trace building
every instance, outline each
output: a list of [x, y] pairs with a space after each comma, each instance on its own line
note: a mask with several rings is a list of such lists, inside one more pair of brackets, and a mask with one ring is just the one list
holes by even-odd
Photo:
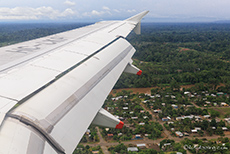
[[87, 129], [86, 133], [88, 136], [91, 132], [90, 129]]
[[170, 105], [175, 109], [179, 108], [178, 107], [178, 106], [174, 104]]
[[118, 133], [118, 136], [122, 136], [123, 134], [122, 133]]
[[217, 95], [220, 96], [225, 94], [222, 92], [218, 92]]
[[159, 109], [155, 110], [154, 109], [154, 113], [159, 113], [163, 112]]
[[228, 106], [228, 104], [224, 102], [223, 103], [222, 101], [221, 106]]
[[184, 132], [184, 136], [188, 136], [190, 135], [186, 132]]
[[168, 121], [170, 119], [166, 118], [162, 118], [162, 121]]
[[141, 137], [141, 135], [140, 134], [136, 134], [135, 137], [136, 139], [140, 139]]
[[227, 131], [229, 129], [226, 127], [222, 127], [223, 132], [224, 131]]
[[193, 133], [195, 133], [199, 132], [195, 129], [190, 131]]
[[206, 118], [210, 118], [212, 116], [208, 115], [204, 115], [203, 117]]
[[181, 118], [186, 119], [187, 118], [191, 120], [194, 116], [192, 115], [188, 116], [184, 116]]
[[108, 137], [113, 137], [113, 134], [107, 134]]
[[176, 136], [181, 137], [179, 138], [183, 137], [183, 133], [179, 132], [181, 131], [177, 131], [175, 132]]
[[202, 118], [199, 116], [195, 116], [195, 120], [196, 119], [200, 120]]
[[131, 117], [132, 120], [134, 120], [138, 119], [138, 117]]
[[146, 111], [142, 110], [141, 109], [140, 113], [144, 113]]
[[185, 93], [184, 91], [184, 95], [186, 95], [190, 93], [191, 92], [186, 91]]
[[184, 118], [182, 117], [176, 117], [177, 122], [178, 121]]
[[144, 144], [137, 144], [137, 147], [140, 148], [146, 148], [146, 144], [142, 143]]
[[127, 151], [135, 152], [138, 152], [138, 148], [136, 147], [129, 147], [128, 146]]
[[201, 130], [201, 128], [200, 127], [196, 127], [193, 129], [197, 130]]

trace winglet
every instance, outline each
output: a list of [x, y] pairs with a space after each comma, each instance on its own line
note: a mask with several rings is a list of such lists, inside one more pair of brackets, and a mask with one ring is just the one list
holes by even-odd
[[135, 26], [134, 31], [137, 35], [141, 34], [141, 22], [142, 18], [150, 11], [145, 11], [143, 12], [138, 14], [134, 16], [127, 19], [125, 20], [133, 23], [134, 23]]
[[136, 24], [140, 22], [141, 20], [149, 11], [144, 11], [140, 13], [125, 20], [128, 21], [135, 22]]

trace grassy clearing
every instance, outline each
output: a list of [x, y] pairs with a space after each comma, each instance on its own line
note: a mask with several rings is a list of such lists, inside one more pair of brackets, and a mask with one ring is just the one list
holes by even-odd
[[221, 108], [211, 108], [214, 110], [219, 112], [220, 114], [220, 118], [225, 118], [226, 113], [227, 114], [230, 115], [230, 107], [223, 107]]

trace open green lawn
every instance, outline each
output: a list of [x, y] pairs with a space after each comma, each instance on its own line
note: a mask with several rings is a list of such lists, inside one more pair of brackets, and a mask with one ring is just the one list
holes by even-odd
[[227, 114], [230, 115], [230, 107], [223, 107], [221, 108], [211, 108], [214, 110], [219, 112], [220, 114], [220, 118], [225, 118], [226, 113]]

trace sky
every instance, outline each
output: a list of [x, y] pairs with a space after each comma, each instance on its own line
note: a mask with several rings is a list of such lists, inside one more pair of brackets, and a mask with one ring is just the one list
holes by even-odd
[[0, 22], [11, 21], [41, 21], [54, 22], [58, 21], [79, 22], [94, 22], [104, 20], [122, 20], [146, 10], [150, 11], [148, 15], [144, 18], [143, 22], [202, 22], [225, 21], [230, 20], [230, 0], [112, 0], [45, 0], [0, 0]]

